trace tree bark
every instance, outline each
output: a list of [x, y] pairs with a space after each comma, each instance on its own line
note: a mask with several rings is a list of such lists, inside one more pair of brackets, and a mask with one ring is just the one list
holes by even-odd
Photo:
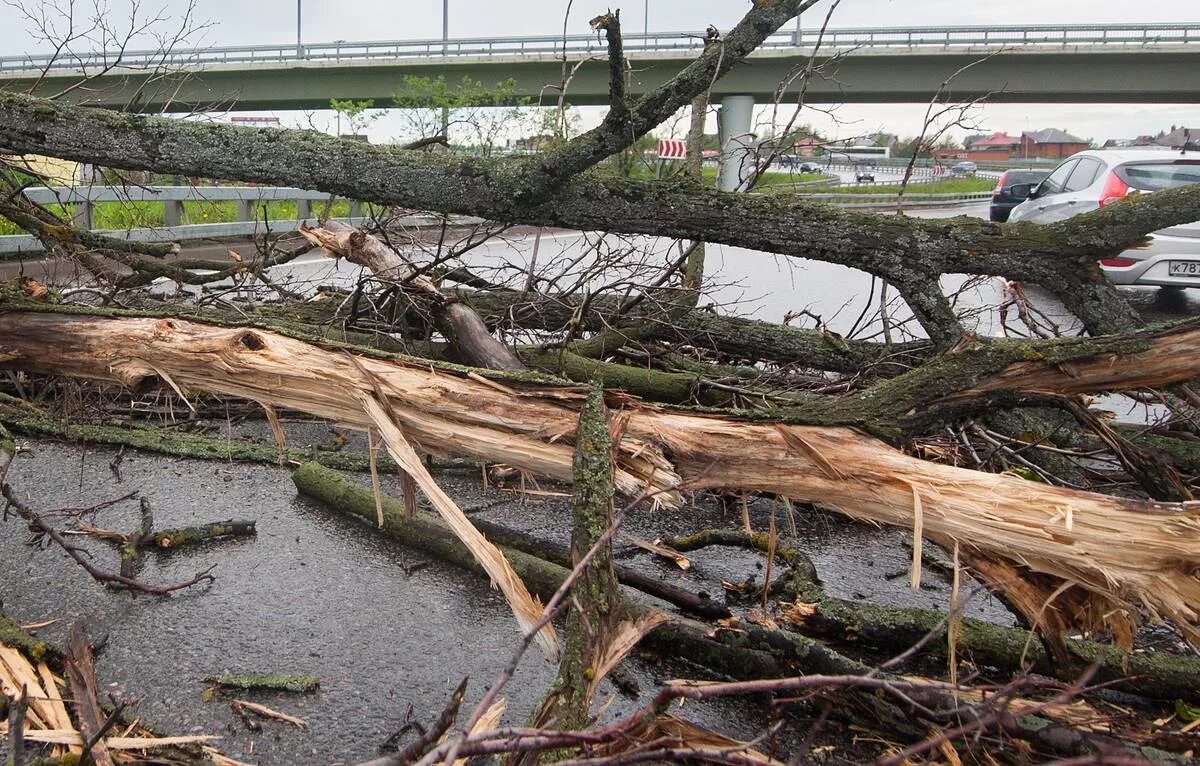
[[531, 727], [573, 730], [585, 728], [588, 723], [592, 693], [603, 657], [627, 612], [613, 565], [611, 539], [603, 539], [613, 522], [612, 441], [609, 420], [604, 406], [602, 389], [592, 387], [580, 413], [573, 466], [574, 478], [572, 513], [571, 558], [573, 568], [579, 566], [591, 549], [597, 547], [595, 554], [583, 569], [572, 590], [572, 608], [567, 612], [564, 651], [557, 676], [530, 721]]
[[[979, 554], [1019, 563], [1050, 578], [1076, 584], [1058, 598], [1080, 629], [1118, 623], [1127, 631], [1140, 607], [1173, 619], [1191, 640], [1200, 642], [1200, 535], [1200, 510], [1191, 504], [1146, 502], [1052, 487], [1010, 476], [981, 473], [912, 458], [854, 429], [744, 420], [699, 413], [654, 409], [614, 396], [623, 430], [615, 448], [614, 484], [627, 497], [650, 491], [660, 506], [679, 505], [678, 488], [774, 493], [874, 522], [910, 527], [918, 513], [927, 536], [955, 539]], [[501, 380], [488, 381], [448, 368], [335, 353], [266, 331], [215, 327], [175, 319], [111, 318], [12, 311], [0, 314], [0, 366], [119, 381], [134, 388], [163, 381], [181, 390], [207, 390], [307, 412], [362, 429], [373, 425], [358, 400], [371, 386], [363, 371], [376, 380], [406, 434], [427, 451], [459, 453], [570, 481], [578, 392], [526, 384], [519, 374], [490, 373]], [[1156, 342], [1173, 343], [1178, 338], [1165, 331], [1142, 350], [1072, 362], [1082, 376], [1071, 379], [1080, 390], [1089, 378], [1106, 387], [1114, 382], [1112, 368], [1150, 365]], [[1183, 365], [1193, 368], [1200, 356], [1177, 348]], [[1011, 383], [1030, 378], [1027, 371], [1003, 377]], [[1062, 361], [1050, 358], [1045, 366], [1062, 366]]]
[[319, 227], [302, 226], [300, 232], [309, 241], [321, 247], [332, 257], [341, 257], [369, 269], [381, 280], [411, 294], [434, 319], [436, 325], [465, 363], [486, 369], [509, 370], [525, 370], [525, 366], [513, 352], [491, 335], [486, 325], [472, 309], [442, 293], [429, 278], [418, 273], [411, 263], [375, 236], [335, 221], [330, 221]]
[[[933, 220], [852, 212], [780, 196], [733, 194], [670, 184], [640, 183], [585, 174], [561, 182], [551, 201], [524, 203], [521, 183], [530, 171], [529, 161], [465, 159], [370, 145], [311, 132], [243, 128], [137, 116], [67, 105], [5, 92], [0, 95], [0, 149], [16, 153], [39, 153], [114, 167], [225, 178], [317, 189], [344, 197], [409, 208], [476, 215], [498, 221], [659, 236], [713, 242], [840, 264], [870, 272], [897, 285], [931, 283], [942, 273], [988, 274], [1037, 283], [1058, 296], [1094, 333], [1118, 331], [1139, 322], [1136, 314], [1103, 276], [1095, 262], [1141, 241], [1151, 231], [1200, 219], [1200, 188], [1186, 187], [1130, 199], [1095, 212], [1050, 225], [1000, 224], [964, 218]], [[938, 321], [939, 307], [914, 307], [926, 322]]]

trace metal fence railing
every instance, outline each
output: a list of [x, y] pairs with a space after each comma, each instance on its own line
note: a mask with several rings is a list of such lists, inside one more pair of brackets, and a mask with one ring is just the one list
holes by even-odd
[[906, 193], [902, 198], [898, 195], [886, 194], [840, 194], [836, 193], [820, 194], [804, 194], [803, 198], [807, 201], [821, 202], [842, 207], [873, 208], [894, 208], [902, 205], [906, 207], [951, 207], [962, 204], [975, 203], [990, 200], [993, 192], [954, 193]]
[[[304, 220], [313, 219], [314, 202], [330, 200], [329, 193], [286, 187], [237, 186], [120, 186], [89, 185], [37, 187], [25, 189], [25, 196], [41, 205], [67, 205], [75, 226], [135, 241], [180, 241], [257, 236], [295, 231]], [[116, 230], [98, 230], [93, 227], [95, 206], [101, 203], [128, 203], [161, 203], [163, 207], [163, 225], [134, 227]], [[202, 223], [188, 221], [183, 202], [236, 202], [233, 221]], [[30, 234], [0, 235], [0, 253], [36, 253], [42, 250], [42, 243]], [[296, 202], [296, 218], [264, 220], [260, 207], [268, 202]], [[348, 218], [337, 219], [354, 224], [370, 223], [372, 219], [364, 214], [362, 202], [350, 201]], [[392, 221], [397, 225], [422, 226], [428, 217], [409, 216]]]
[[[0, 57], [0, 72], [87, 71], [112, 68], [141, 69], [282, 63], [366, 62], [420, 58], [505, 58], [568, 54], [580, 56], [605, 54], [606, 44], [602, 36], [584, 35], [436, 39], [210, 47], [189, 49], [70, 52]], [[1166, 23], [908, 27], [886, 28], [808, 29], [779, 31], [765, 39], [759, 50], [812, 50], [887, 49], [920, 51], [954, 49], [996, 50], [1006, 48], [1068, 49], [1083, 46], [1128, 47], [1167, 46], [1200, 46], [1200, 22]], [[664, 33], [626, 33], [623, 37], [625, 51], [633, 56], [702, 50], [705, 36], [702, 32], [668, 32]]]

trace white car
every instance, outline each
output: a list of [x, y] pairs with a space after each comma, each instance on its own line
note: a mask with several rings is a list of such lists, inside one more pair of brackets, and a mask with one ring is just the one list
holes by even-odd
[[[1017, 184], [1005, 188], [1017, 198], [1028, 197], [1011, 211], [1009, 222], [1052, 223], [1100, 208], [1135, 193], [1146, 193], [1200, 182], [1200, 149], [1127, 149], [1123, 150], [1086, 150], [1067, 159], [1039, 184]], [[1200, 287], [1200, 221], [1155, 231], [1145, 243], [1099, 262], [1112, 283], [1124, 285], [1145, 285], [1165, 287]]]

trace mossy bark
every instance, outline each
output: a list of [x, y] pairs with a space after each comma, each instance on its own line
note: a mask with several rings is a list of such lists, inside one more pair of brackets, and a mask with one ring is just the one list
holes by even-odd
[[[1067, 640], [1065, 644], [1074, 661], [1068, 665], [1056, 665], [1040, 643], [1029, 632], [971, 618], [963, 618], [957, 640], [958, 657], [971, 659], [978, 665], [998, 668], [1011, 673], [1026, 669], [1072, 682], [1092, 664], [1097, 663], [1093, 682], [1112, 684], [1116, 689], [1153, 698], [1200, 702], [1200, 657], [1159, 652], [1128, 653], [1111, 646], [1083, 640]], [[850, 601], [827, 595], [809, 558], [797, 548], [775, 546], [776, 561], [787, 569], [776, 583], [778, 595], [801, 606], [788, 621], [798, 632], [792, 645], [813, 663], [827, 647], [812, 643], [814, 639], [888, 656], [899, 654], [931, 634], [934, 639], [927, 641], [920, 656], [946, 658], [948, 615], [934, 610]], [[767, 535], [714, 528], [666, 540], [664, 544], [683, 552], [714, 545], [744, 547], [765, 553], [770, 549]], [[778, 636], [765, 637], [750, 630], [751, 646], [780, 646]]]
[[[278, 464], [280, 456], [278, 446], [239, 439], [215, 437], [130, 424], [114, 425], [83, 423], [41, 414], [24, 412], [0, 405], [0, 422], [18, 433], [33, 437], [43, 437], [95, 444], [121, 445], [166, 455], [196, 459]], [[284, 459], [293, 463], [314, 461], [333, 468], [354, 471], [369, 471], [369, 455], [348, 451], [326, 452], [288, 448]], [[380, 469], [394, 470], [394, 463], [385, 456], [380, 456]]]
[[[643, 643], [655, 651], [693, 661], [732, 677], [746, 679], [779, 676], [793, 669], [764, 651], [742, 646], [731, 636], [709, 637], [709, 626], [682, 618], [677, 618], [651, 631]], [[462, 545], [444, 525], [423, 513], [418, 513], [412, 520], [406, 521], [403, 502], [384, 494], [382, 501], [385, 525], [379, 530], [405, 545], [419, 549], [453, 565], [480, 574], [484, 573], [466, 547]], [[315, 463], [305, 463], [293, 473], [293, 480], [301, 493], [317, 500], [329, 508], [361, 518], [374, 528], [376, 520], [375, 500], [371, 490], [351, 476]], [[501, 547], [505, 557], [532, 592], [545, 599], [550, 598], [570, 572], [565, 568], [514, 549]], [[628, 601], [631, 617], [640, 614], [645, 608], [636, 602]]]
[[[669, 372], [603, 361], [582, 356], [565, 349], [552, 349], [522, 348], [517, 352], [525, 362], [531, 366], [582, 383], [598, 380], [607, 388], [624, 390], [651, 401], [678, 404], [690, 402], [701, 395], [701, 378], [698, 374]], [[719, 399], [704, 396], [706, 403], [715, 404]]]
[[626, 613], [613, 566], [611, 540], [601, 542], [611, 526], [613, 497], [612, 452], [613, 446], [608, 418], [603, 403], [603, 389], [593, 386], [580, 414], [574, 459], [571, 552], [573, 566], [578, 567], [589, 552], [595, 549], [594, 555], [583, 567], [572, 591], [572, 607], [567, 614], [565, 647], [556, 679], [552, 683], [539, 709], [532, 714], [530, 726], [566, 730], [583, 729], [588, 723], [592, 683], [595, 677], [597, 663]]
[[46, 661], [53, 666], [61, 668], [62, 652], [52, 644], [35, 638], [23, 629], [20, 624], [4, 613], [0, 611], [0, 643], [16, 648], [20, 651], [32, 662]]
[[140, 547], [163, 549], [169, 549], [231, 536], [252, 536], [256, 534], [256, 521], [229, 520], [201, 525], [179, 528], [160, 530], [144, 537], [139, 542]]
[[299, 693], [313, 693], [319, 688], [319, 679], [315, 676], [303, 674], [257, 673], [223, 673], [218, 675], [205, 678], [205, 682], [224, 687], [246, 690], [261, 690], [284, 691]]

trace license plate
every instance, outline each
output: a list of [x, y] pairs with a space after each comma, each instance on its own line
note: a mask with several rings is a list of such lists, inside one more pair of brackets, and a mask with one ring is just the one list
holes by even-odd
[[1200, 276], [1200, 261], [1169, 261], [1168, 266], [1170, 276]]

